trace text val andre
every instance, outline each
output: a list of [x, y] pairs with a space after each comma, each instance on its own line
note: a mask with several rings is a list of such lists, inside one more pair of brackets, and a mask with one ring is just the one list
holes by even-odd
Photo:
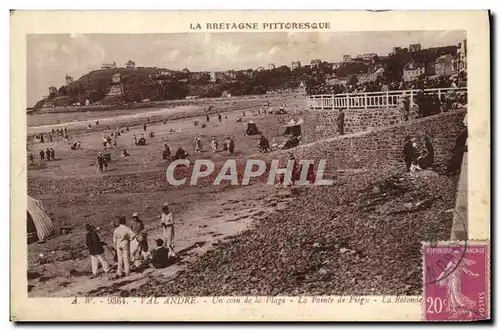
[[248, 22], [244, 23], [228, 22], [200, 23], [190, 22], [190, 30], [257, 30], [261, 29], [266, 30], [291, 30], [295, 29], [300, 30], [319, 30], [330, 29], [330, 22], [272, 22], [258, 23]]

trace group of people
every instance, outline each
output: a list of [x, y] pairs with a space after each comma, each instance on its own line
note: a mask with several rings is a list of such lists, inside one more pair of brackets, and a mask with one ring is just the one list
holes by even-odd
[[109, 248], [106, 243], [102, 242], [97, 230], [94, 226], [87, 224], [86, 245], [89, 251], [93, 275], [97, 277], [99, 264], [100, 263], [105, 273], [110, 271], [110, 264], [104, 256], [104, 247], [108, 247], [110, 251], [117, 263], [117, 268], [116, 273], [117, 277], [129, 276], [132, 270], [140, 271], [149, 266], [156, 268], [164, 268], [172, 263], [172, 259], [176, 257], [174, 241], [174, 218], [172, 213], [169, 208], [168, 204], [164, 204], [161, 211], [160, 222], [163, 232], [163, 239], [159, 238], [155, 240], [156, 244], [156, 249], [149, 250], [148, 234], [144, 224], [136, 212], [132, 214], [132, 220], [129, 227], [125, 216], [120, 216], [115, 224], [115, 228], [113, 233], [112, 248]]
[[98, 154], [97, 159], [98, 171], [100, 172], [107, 171], [108, 167], [109, 158], [101, 151], [99, 151]]
[[403, 148], [403, 154], [407, 172], [413, 172], [417, 170], [427, 169], [432, 167], [434, 163], [434, 148], [431, 142], [429, 137], [424, 137], [422, 144], [418, 144], [416, 137], [405, 136], [405, 144]]
[[122, 135], [121, 134], [120, 132], [114, 133], [116, 132], [113, 132], [109, 135], [104, 135], [102, 143], [103, 143], [104, 149], [110, 149], [116, 147], [118, 147], [118, 136]]
[[421, 89], [444, 88], [448, 88], [467, 87], [467, 76], [465, 72], [462, 72], [457, 75], [452, 76], [426, 77], [420, 78], [410, 81], [388, 81], [382, 77], [378, 77], [377, 80], [360, 83], [348, 82], [351, 84], [330, 84], [326, 82], [314, 86], [309, 89], [309, 94], [350, 94], [376, 92], [380, 92], [400, 90]]
[[[40, 162], [42, 163], [46, 160], [48, 161], [55, 160], [55, 150], [52, 148], [48, 148], [44, 151], [42, 148], [39, 153], [40, 157]], [[33, 164], [34, 164], [34, 158], [32, 153], [29, 154], [30, 163]]]
[[141, 137], [138, 139], [134, 133], [133, 138], [134, 145], [138, 145], [142, 146], [146, 145], [146, 140], [143, 133], [142, 135], [141, 133]]

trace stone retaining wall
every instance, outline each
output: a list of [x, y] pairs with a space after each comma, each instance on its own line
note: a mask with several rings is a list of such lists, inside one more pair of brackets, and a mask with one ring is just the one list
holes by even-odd
[[[344, 133], [345, 134], [367, 131], [396, 124], [401, 122], [401, 114], [397, 108], [388, 108], [384, 109], [344, 109], [345, 116]], [[316, 110], [310, 109], [305, 112], [303, 116], [304, 120], [304, 141], [307, 143], [338, 136], [338, 132], [336, 120], [338, 114], [338, 110]], [[411, 113], [409, 118], [415, 118], [416, 114]]]
[[[435, 162], [449, 162], [455, 143], [455, 139], [464, 128], [463, 121], [466, 110], [462, 109], [453, 112], [443, 113], [421, 119], [416, 119], [388, 127], [375, 129], [368, 132], [358, 132], [298, 146], [293, 149], [276, 152], [280, 157], [289, 152], [293, 152], [297, 158], [308, 159], [327, 159], [327, 169], [334, 169], [330, 167], [340, 169], [378, 168], [379, 167], [404, 167], [402, 152], [405, 135], [415, 136], [420, 143], [425, 135], [429, 136], [435, 150]], [[383, 121], [392, 121], [388, 115]]]

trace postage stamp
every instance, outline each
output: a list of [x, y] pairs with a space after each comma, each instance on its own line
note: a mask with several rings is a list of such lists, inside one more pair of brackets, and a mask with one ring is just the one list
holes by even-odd
[[489, 286], [490, 282], [489, 271], [489, 244], [484, 242], [454, 242], [435, 244], [424, 244], [423, 248], [424, 300], [424, 319], [428, 321], [470, 321], [488, 319], [490, 315], [490, 297]]
[[[490, 49], [488, 11], [397, 12], [351, 11], [225, 11], [149, 11], [12, 11], [11, 144], [12, 320], [243, 321], [421, 321], [465, 321], [489, 319], [489, 133], [489, 62], [484, 60]], [[422, 259], [422, 242], [439, 243], [424, 247], [424, 265]], [[468, 240], [453, 246], [450, 240]]]

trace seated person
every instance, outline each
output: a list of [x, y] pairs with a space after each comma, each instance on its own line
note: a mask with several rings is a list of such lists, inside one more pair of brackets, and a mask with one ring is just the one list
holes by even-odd
[[126, 151], [128, 150], [124, 149], [122, 155], [122, 157], [128, 157], [131, 155]]
[[73, 150], [76, 150], [77, 148], [78, 144], [76, 141], [75, 144], [74, 142], [70, 148]]
[[156, 269], [161, 269], [167, 267], [170, 263], [171, 262], [169, 258], [169, 251], [165, 246], [164, 248], [164, 243], [162, 239], [157, 239], [156, 242], [157, 248], [152, 250], [152, 251], [149, 257], [149, 261], [151, 266]]
[[151, 137], [155, 137], [155, 133], [154, 132], [150, 132], [149, 136]]
[[174, 160], [184, 159], [187, 158], [187, 153], [181, 148], [183, 147], [179, 147], [176, 152], [174, 158]]

